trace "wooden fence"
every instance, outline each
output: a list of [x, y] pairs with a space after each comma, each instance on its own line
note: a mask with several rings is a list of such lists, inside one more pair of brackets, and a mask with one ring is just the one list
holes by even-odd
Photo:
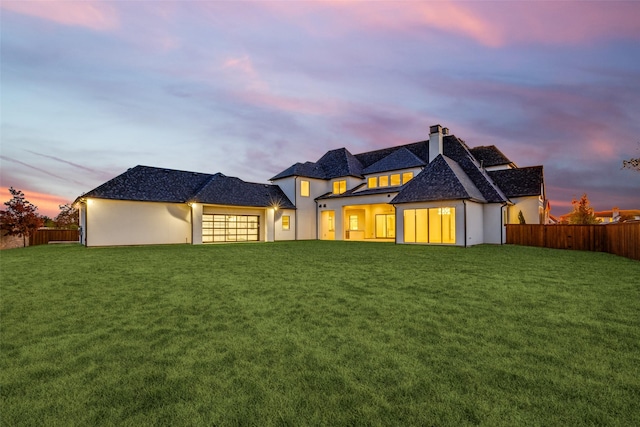
[[545, 247], [559, 249], [567, 249], [606, 252], [637, 260], [640, 260], [640, 222], [600, 225], [523, 225], [511, 224], [507, 225], [507, 237], [506, 242], [510, 244]]
[[79, 242], [80, 230], [56, 229], [52, 229], [42, 228], [44, 229], [39, 229], [29, 237], [29, 245], [31, 246], [47, 244], [50, 242]]

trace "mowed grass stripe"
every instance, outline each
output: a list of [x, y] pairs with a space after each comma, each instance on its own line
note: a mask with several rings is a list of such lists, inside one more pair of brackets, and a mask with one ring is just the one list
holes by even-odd
[[481, 246], [469, 248], [409, 246], [375, 243], [309, 241], [207, 246], [160, 246], [87, 249], [79, 246], [44, 246], [1, 252], [1, 420], [3, 425], [519, 425], [640, 425], [640, 263], [608, 254], [507, 246]]

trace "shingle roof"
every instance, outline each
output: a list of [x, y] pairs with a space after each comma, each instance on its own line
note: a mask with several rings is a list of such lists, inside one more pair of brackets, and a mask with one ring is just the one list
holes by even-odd
[[544, 179], [543, 174], [543, 166], [528, 167], [490, 171], [488, 173], [489, 175], [505, 194], [508, 197], [516, 197], [540, 195]]
[[428, 163], [429, 156], [428, 147], [428, 141], [422, 141], [383, 149], [357, 154], [355, 156], [361, 163], [366, 168], [383, 159], [399, 149], [404, 148], [426, 163]]
[[270, 179], [272, 181], [293, 176], [302, 176], [311, 178], [326, 179], [331, 179], [342, 176], [352, 176], [361, 177], [364, 169], [404, 148], [425, 164], [428, 162], [428, 141], [423, 141], [405, 145], [387, 148], [354, 155], [344, 148], [329, 151], [317, 162], [297, 163], [284, 170]]
[[498, 148], [493, 145], [489, 146], [480, 146], [468, 149], [472, 155], [485, 167], [498, 166], [503, 165], [507, 165], [512, 163]]
[[423, 171], [405, 185], [400, 192], [391, 202], [393, 204], [445, 200], [470, 199], [481, 201], [485, 201], [483, 195], [464, 171], [455, 161], [443, 155], [438, 155]]
[[338, 177], [351, 176], [362, 177], [362, 165], [346, 148], [342, 148], [328, 151], [317, 163], [325, 173], [325, 179], [332, 179]]
[[423, 166], [427, 163], [419, 158], [405, 147], [400, 147], [385, 157], [364, 169], [362, 174], [368, 174], [405, 169]]
[[183, 203], [191, 201], [208, 204], [222, 204], [236, 206], [269, 207], [275, 204], [283, 208], [294, 208], [294, 206], [278, 186], [267, 184], [249, 183], [238, 178], [230, 177], [217, 173], [213, 175], [200, 173], [143, 166], [137, 166], [81, 196], [86, 197], [120, 200]]
[[443, 138], [443, 147], [444, 155], [458, 163], [458, 164], [482, 194], [483, 198], [488, 202], [494, 203], [506, 201], [506, 197], [502, 193], [494, 184], [489, 176], [481, 169], [466, 145], [463, 141], [453, 135], [450, 135]]

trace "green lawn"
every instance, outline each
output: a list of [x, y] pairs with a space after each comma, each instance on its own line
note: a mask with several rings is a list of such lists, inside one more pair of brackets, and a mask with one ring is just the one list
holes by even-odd
[[459, 425], [515, 426], [640, 425], [640, 262], [608, 254], [509, 246], [481, 246], [465, 248], [315, 241], [205, 246], [162, 246], [88, 249], [77, 245], [54, 245], [4, 251], [0, 255], [1, 279], [0, 426], [179, 425]]

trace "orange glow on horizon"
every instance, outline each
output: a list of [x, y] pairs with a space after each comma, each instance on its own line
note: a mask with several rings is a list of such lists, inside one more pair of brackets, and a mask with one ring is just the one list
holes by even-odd
[[[37, 213], [41, 215], [47, 216], [53, 219], [58, 215], [60, 211], [59, 206], [62, 205], [73, 202], [62, 197], [45, 193], [41, 193], [20, 189], [25, 195], [25, 199], [38, 208]], [[12, 196], [7, 188], [0, 188], [0, 195], [2, 202], [0, 209], [4, 210], [5, 206], [4, 203], [10, 200]]]

